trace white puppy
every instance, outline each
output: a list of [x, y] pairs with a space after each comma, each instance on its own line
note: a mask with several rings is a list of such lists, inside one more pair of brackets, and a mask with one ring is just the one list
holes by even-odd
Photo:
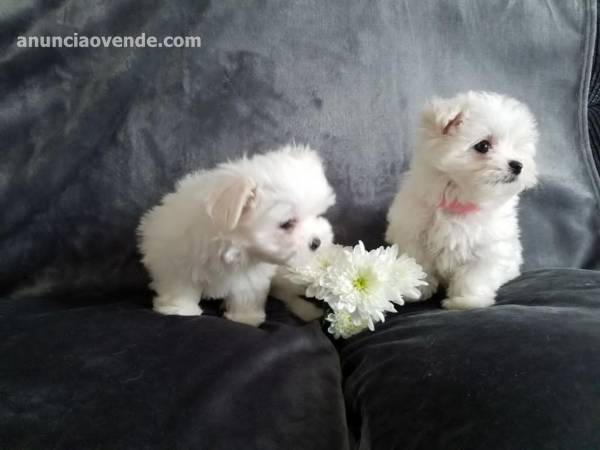
[[308, 301], [302, 298], [306, 291], [306, 286], [292, 281], [293, 276], [288, 268], [300, 267], [309, 263], [314, 256], [316, 251], [331, 246], [333, 242], [333, 234], [331, 224], [323, 217], [313, 218], [311, 226], [305, 228], [304, 242], [307, 243], [296, 255], [289, 260], [285, 266], [280, 266], [275, 276], [272, 281], [271, 290], [271, 295], [283, 301], [291, 312], [298, 317], [307, 322], [318, 318], [323, 315], [323, 309]]
[[387, 239], [415, 258], [428, 274], [428, 285], [421, 290], [423, 300], [429, 298], [441, 283], [447, 287], [447, 297], [442, 306], [452, 309], [466, 309], [489, 306], [494, 303], [497, 290], [501, 285], [519, 275], [522, 261], [522, 252], [517, 214], [518, 196], [520, 192], [536, 184], [536, 170], [534, 159], [537, 139], [536, 122], [527, 107], [515, 100], [498, 94], [481, 92], [469, 92], [450, 99], [435, 99], [428, 104], [422, 115], [422, 133], [410, 167], [388, 213]]
[[164, 314], [197, 315], [203, 313], [198, 303], [201, 298], [224, 298], [225, 316], [232, 320], [256, 326], [265, 320], [264, 306], [272, 278], [279, 264], [284, 263], [305, 247], [306, 234], [315, 223], [315, 218], [326, 211], [335, 201], [335, 195], [325, 176], [321, 161], [316, 152], [307, 147], [291, 145], [276, 151], [221, 164], [213, 170], [199, 171], [185, 177], [176, 185], [176, 191], [165, 196], [159, 205], [148, 211], [142, 219], [138, 230], [143, 261], [152, 278], [151, 287], [158, 293], [154, 299], [154, 309]]

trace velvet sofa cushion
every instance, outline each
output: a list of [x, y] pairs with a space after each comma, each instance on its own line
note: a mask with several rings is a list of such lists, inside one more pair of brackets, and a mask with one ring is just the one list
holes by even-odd
[[110, 299], [94, 296], [77, 299], [0, 300], [0, 448], [15, 450], [59, 449], [63, 450], [200, 449], [212, 450], [253, 449], [260, 450], [303, 449], [344, 450], [349, 447], [338, 355], [316, 322], [303, 326], [290, 317], [279, 302], [273, 302], [269, 311], [269, 320], [259, 329], [210, 315], [197, 318], [167, 317], [153, 312], [140, 298], [124, 295]]
[[591, 450], [600, 448], [600, 272], [578, 270], [541, 270], [527, 273], [501, 288], [497, 305], [489, 308], [469, 311], [447, 311], [439, 308], [439, 299], [405, 306], [372, 333], [363, 333], [341, 344], [341, 355], [349, 422], [361, 450], [409, 449], [414, 450], [462, 449], [477, 450]]

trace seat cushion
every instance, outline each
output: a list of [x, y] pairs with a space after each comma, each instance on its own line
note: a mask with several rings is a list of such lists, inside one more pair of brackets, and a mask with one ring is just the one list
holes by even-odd
[[578, 270], [542, 270], [527, 273], [501, 288], [497, 306], [471, 311], [447, 311], [439, 308], [439, 299], [406, 306], [373, 332], [358, 335], [341, 346], [342, 367], [345, 379], [344, 388], [349, 411], [349, 419], [361, 449], [445, 449], [493, 450], [600, 449], [600, 272]]
[[338, 356], [317, 323], [301, 326], [276, 305], [269, 311], [270, 320], [258, 329], [213, 316], [187, 317], [162, 316], [126, 298], [86, 300], [84, 305], [39, 299], [0, 302], [0, 448], [5, 449], [262, 449], [347, 449], [348, 441]]

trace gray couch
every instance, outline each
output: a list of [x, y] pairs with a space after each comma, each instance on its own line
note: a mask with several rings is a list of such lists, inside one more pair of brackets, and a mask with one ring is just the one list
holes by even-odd
[[[600, 446], [600, 65], [596, 60], [597, 4], [591, 0], [510, 1], [281, 1], [35, 0], [0, 5], [0, 326], [0, 449], [375, 449], [597, 450]], [[496, 307], [464, 312], [441, 310], [438, 299], [403, 307], [374, 332], [332, 343], [316, 323], [302, 324], [289, 315], [275, 298], [270, 301], [267, 321], [259, 330], [222, 319], [216, 303], [205, 306], [209, 313], [199, 318], [167, 317], [151, 312], [148, 279], [136, 253], [134, 229], [142, 212], [173, 187], [174, 181], [188, 171], [295, 140], [320, 149], [339, 200], [329, 215], [340, 243], [353, 243], [361, 238], [370, 248], [383, 242], [386, 210], [410, 158], [418, 111], [428, 97], [480, 88], [509, 94], [527, 103], [539, 121], [539, 186], [523, 195], [520, 211], [525, 262], [522, 276], [501, 289]], [[70, 34], [88, 35], [200, 35], [201, 49], [17, 48], [16, 36]]]

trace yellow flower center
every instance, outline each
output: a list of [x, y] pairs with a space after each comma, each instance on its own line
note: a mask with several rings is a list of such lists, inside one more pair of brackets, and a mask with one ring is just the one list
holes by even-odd
[[324, 258], [318, 261], [319, 268], [325, 269], [331, 266], [331, 262], [328, 260]]
[[361, 293], [365, 293], [368, 290], [369, 286], [369, 280], [366, 274], [360, 274], [355, 278], [354, 278], [352, 282], [352, 286], [358, 291]]

